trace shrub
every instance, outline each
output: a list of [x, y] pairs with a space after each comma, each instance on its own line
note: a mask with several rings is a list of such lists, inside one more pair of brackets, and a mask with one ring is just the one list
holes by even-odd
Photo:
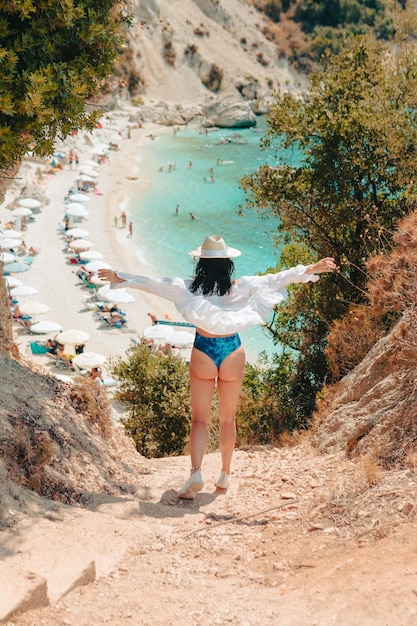
[[173, 66], [175, 65], [176, 55], [175, 51], [173, 47], [172, 41], [169, 40], [164, 43], [164, 57], [167, 63]]
[[221, 85], [224, 73], [223, 74], [223, 70], [213, 63], [210, 68], [208, 74], [201, 79], [203, 83], [210, 91], [216, 92], [220, 90]]
[[264, 11], [269, 18], [275, 22], [278, 22], [280, 18], [280, 14], [282, 13], [283, 9], [283, 4], [282, 0], [268, 0], [265, 6]]
[[291, 360], [286, 353], [274, 355], [272, 362], [263, 354], [257, 364], [247, 364], [243, 383], [241, 400], [237, 412], [237, 445], [276, 443], [284, 432], [291, 431], [304, 427], [298, 420], [296, 416], [296, 407], [291, 411], [287, 400], [291, 389], [292, 380], [294, 376]]
[[256, 56], [257, 61], [263, 66], [265, 66], [269, 65], [269, 61], [265, 58], [262, 52], [258, 52]]
[[128, 350], [125, 361], [121, 358], [117, 359], [112, 369], [112, 374], [119, 382], [119, 389], [115, 394], [115, 398], [123, 402], [128, 410], [128, 416], [122, 420], [126, 431], [133, 439], [139, 452], [149, 458], [183, 454], [189, 432], [191, 413], [190, 407], [188, 366], [178, 357], [171, 352], [161, 355], [152, 353], [146, 344], [142, 343]]
[[198, 47], [194, 44], [188, 44], [185, 48], [184, 50], [184, 54], [193, 56], [194, 55], [198, 52]]

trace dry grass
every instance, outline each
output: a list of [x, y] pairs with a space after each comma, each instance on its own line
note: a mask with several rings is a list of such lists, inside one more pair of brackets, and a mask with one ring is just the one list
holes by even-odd
[[5, 462], [8, 476], [13, 482], [30, 489], [40, 494], [43, 493], [45, 485], [48, 481], [45, 469], [53, 457], [53, 450], [52, 441], [46, 433], [29, 427], [22, 417], [16, 417], [13, 421], [13, 430], [6, 439], [0, 442], [0, 449]]
[[364, 484], [365, 488], [372, 487], [378, 484], [383, 474], [383, 471], [377, 460], [370, 454], [366, 454], [365, 456], [361, 457], [357, 465], [358, 471], [358, 475], [359, 481]]
[[112, 427], [111, 406], [109, 397], [105, 390], [93, 380], [90, 378], [78, 377], [77, 384], [72, 387], [70, 393], [70, 400], [71, 404], [76, 411], [85, 414], [89, 422], [97, 426], [101, 434], [106, 438], [111, 433]]
[[370, 304], [375, 315], [390, 312], [402, 313], [411, 307], [416, 308], [417, 304], [417, 213], [413, 212], [399, 222], [397, 229], [393, 236], [395, 247], [389, 254], [375, 256], [368, 261], [367, 266], [370, 277], [368, 284], [368, 291]]
[[333, 376], [336, 380], [345, 375], [359, 363], [360, 363], [373, 345], [383, 334], [383, 328], [379, 317], [375, 315], [371, 307], [364, 305], [356, 305], [351, 307], [346, 315], [342, 318], [333, 322], [327, 340], [328, 344], [326, 350], [326, 355], [329, 361], [330, 370]]

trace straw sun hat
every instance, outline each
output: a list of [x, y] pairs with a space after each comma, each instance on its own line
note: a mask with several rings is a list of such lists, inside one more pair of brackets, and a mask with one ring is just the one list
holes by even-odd
[[196, 249], [189, 252], [188, 254], [194, 257], [207, 258], [232, 258], [240, 256], [241, 252], [237, 248], [228, 247], [222, 237], [218, 235], [211, 236], [207, 236], [204, 241], [203, 244]]

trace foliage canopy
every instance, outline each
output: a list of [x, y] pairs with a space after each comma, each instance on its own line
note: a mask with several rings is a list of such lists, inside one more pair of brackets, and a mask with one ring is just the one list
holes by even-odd
[[341, 268], [338, 275], [325, 276], [312, 288], [293, 286], [287, 302], [277, 310], [270, 329], [276, 339], [293, 354], [294, 369], [290, 376], [292, 391], [288, 397], [288, 412], [297, 407], [306, 418], [314, 407], [314, 398], [328, 372], [325, 355], [326, 335], [333, 320], [342, 317], [350, 303], [361, 303], [365, 300], [366, 262], [370, 256], [389, 247], [396, 221], [414, 205], [417, 189], [415, 174], [417, 163], [417, 112], [415, 106], [417, 91], [417, 66], [414, 40], [415, 28], [410, 23], [402, 30], [396, 49], [367, 37], [349, 38], [339, 55], [327, 55], [311, 78], [311, 90], [304, 101], [287, 94], [278, 97], [268, 118], [269, 128], [264, 144], [276, 147], [276, 163], [263, 166], [254, 175], [245, 177], [241, 183], [250, 194], [248, 205], [266, 216], [272, 214], [280, 218], [276, 244], [281, 247], [281, 264], [289, 266], [303, 261], [308, 263], [323, 256], [334, 256]]
[[58, 136], [64, 138], [72, 131], [83, 127], [92, 128], [100, 114], [99, 110], [86, 110], [86, 103], [100, 88], [111, 74], [120, 43], [119, 24], [129, 19], [124, 12], [124, 0], [63, 0], [59, 2], [51, 0], [0, 0], [0, 169], [11, 167], [29, 150], [41, 156], [52, 153], [54, 140]]
[[149, 458], [183, 454], [190, 427], [190, 412], [188, 367], [181, 359], [170, 352], [161, 356], [152, 352], [146, 344], [140, 344], [129, 349], [126, 354], [126, 359], [118, 358], [111, 372], [120, 382], [115, 397], [128, 407], [128, 416], [123, 421], [127, 433], [132, 437], [139, 452]]

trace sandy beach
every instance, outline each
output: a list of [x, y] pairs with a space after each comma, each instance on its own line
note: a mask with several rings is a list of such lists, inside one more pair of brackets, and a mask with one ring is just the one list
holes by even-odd
[[[94, 158], [93, 147], [116, 139], [119, 150], [107, 150], [108, 160], [97, 166], [96, 188], [102, 193], [88, 192], [89, 201], [85, 203], [90, 215], [74, 225], [89, 231], [87, 239], [94, 244], [93, 249], [103, 253], [103, 260], [113, 268], [140, 274], [155, 275], [152, 269], [139, 259], [134, 231], [132, 238], [128, 238], [128, 227], [121, 228], [120, 213], [125, 210], [129, 225], [129, 215], [125, 205], [134, 188], [136, 194], [141, 184], [146, 185], [149, 181], [141, 180], [140, 164], [141, 150], [151, 135], [166, 132], [165, 128], [150, 123], [139, 129], [129, 123], [130, 108], [110, 112], [102, 121], [103, 127], [91, 133], [82, 133], [56, 147], [59, 152], [67, 155], [71, 147], [79, 154], [79, 166], [72, 169], [68, 163], [53, 174], [43, 174], [41, 182], [36, 181], [40, 193], [45, 194], [46, 201], [22, 234], [26, 245], [39, 249], [28, 272], [13, 274], [24, 284], [38, 289], [37, 295], [18, 298], [20, 305], [30, 301], [42, 302], [49, 306], [49, 311], [37, 317], [34, 321], [50, 320], [59, 323], [63, 329], [82, 329], [91, 336], [85, 345], [85, 351], [97, 352], [106, 356], [122, 355], [151, 323], [148, 313], [153, 313], [159, 319], [169, 318], [176, 321], [182, 321], [172, 303], [136, 290], [129, 290], [136, 300], [132, 303], [119, 305], [126, 312], [127, 324], [124, 328], [106, 327], [95, 319], [92, 310], [92, 293], [75, 274], [79, 266], [70, 263], [63, 232], [60, 227], [64, 220], [65, 210], [64, 198], [74, 186], [84, 163]], [[27, 159], [23, 164], [15, 184], [10, 188], [0, 209], [0, 229], [6, 233], [5, 225], [11, 218], [11, 211], [17, 199], [28, 196], [28, 189], [33, 191], [37, 168], [45, 166]], [[47, 367], [53, 373], [59, 372], [51, 360], [43, 355], [32, 355], [29, 342], [44, 339], [56, 333], [42, 334], [27, 333], [14, 321], [14, 336], [22, 355]], [[130, 138], [122, 138], [126, 127], [130, 127]], [[117, 228], [114, 222], [115, 217], [119, 217]]]

